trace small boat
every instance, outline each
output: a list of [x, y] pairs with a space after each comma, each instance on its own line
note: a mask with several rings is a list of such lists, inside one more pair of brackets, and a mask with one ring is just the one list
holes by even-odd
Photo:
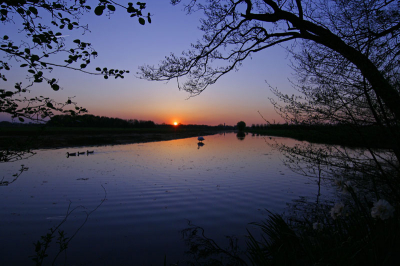
[[70, 156], [76, 156], [76, 152], [72, 153], [67, 152], [67, 158]]
[[203, 141], [205, 140], [204, 137], [200, 136], [198, 137], [198, 141], [202, 142]]
[[89, 154], [93, 154], [94, 152], [95, 151], [91, 151], [87, 150], [87, 156]]
[[85, 152], [78, 152], [77, 154], [79, 155], [77, 156], [85, 154]]

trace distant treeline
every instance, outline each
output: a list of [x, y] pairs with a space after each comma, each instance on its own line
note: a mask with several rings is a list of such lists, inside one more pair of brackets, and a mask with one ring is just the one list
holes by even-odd
[[128, 120], [117, 118], [113, 118], [102, 116], [96, 116], [88, 114], [78, 116], [62, 115], [57, 115], [52, 117], [47, 123], [48, 126], [71, 127], [90, 127], [113, 128], [150, 128], [155, 127], [155, 123], [149, 120], [147, 121], [134, 119]]
[[255, 125], [246, 129], [246, 131], [255, 134], [274, 136], [278, 136], [294, 138], [300, 140], [305, 140], [310, 142], [360, 147], [381, 148], [390, 148], [390, 140], [384, 137], [385, 129], [379, 126], [375, 125], [356, 126], [351, 124], [315, 124], [311, 125], [305, 124], [270, 124], [266, 125]]
[[235, 128], [236, 127], [232, 126], [220, 124], [217, 126], [202, 125], [192, 124], [180, 124], [177, 126], [175, 126], [163, 123], [164, 124], [157, 125], [157, 127], [176, 127], [182, 129], [188, 129], [193, 130], [191, 129], [202, 130], [210, 129], [227, 130], [234, 130]]
[[275, 124], [252, 124], [251, 127], [247, 127], [247, 129], [256, 130], [266, 130], [270, 129], [277, 130], [281, 130], [289, 129], [287, 130], [300, 129], [313, 129], [326, 128], [342, 126], [344, 125], [319, 124], [315, 124], [311, 125], [309, 124], [290, 124], [286, 123], [282, 124], [278, 123], [273, 123]]
[[[176, 126], [169, 124], [161, 123], [163, 124], [157, 124], [150, 120], [140, 120], [134, 119], [126, 120], [118, 118], [113, 118], [102, 116], [97, 116], [89, 114], [75, 116], [67, 115], [55, 115], [44, 125], [51, 127], [70, 127], [77, 128], [81, 127], [86, 128], [165, 128], [175, 128], [191, 130], [205, 130], [209, 129], [216, 130], [235, 130], [237, 126], [232, 126], [223, 124], [219, 124], [218, 126], [201, 125], [193, 124], [180, 124]], [[42, 125], [42, 123], [26, 123], [14, 122], [0, 121], [0, 127], [36, 127]]]
[[[343, 129], [354, 129], [356, 125], [350, 124], [327, 124], [329, 123], [323, 124], [290, 124], [286, 123], [282, 124], [278, 123], [276, 124], [252, 124], [252, 126], [251, 127], [247, 127], [247, 129], [252, 130], [302, 130], [300, 129], [309, 130], [321, 130], [321, 129], [325, 130], [338, 129], [342, 130]], [[375, 125], [366, 125], [364, 126], [358, 126], [358, 128], [368, 129], [371, 128], [379, 128]]]
[[[48, 121], [46, 125], [50, 126], [59, 127], [88, 127], [111, 128], [170, 128], [177, 127], [172, 125], [163, 123], [164, 124], [156, 124], [150, 120], [140, 120], [134, 119], [126, 120], [118, 118], [113, 118], [102, 116], [96, 116], [88, 114], [76, 116], [64, 115], [55, 115]], [[181, 129], [199, 129], [197, 130], [206, 129], [220, 129], [231, 130], [235, 128], [231, 126], [225, 126], [221, 124], [217, 126], [199, 125], [195, 125], [191, 124], [185, 125], [180, 124], [177, 126]]]

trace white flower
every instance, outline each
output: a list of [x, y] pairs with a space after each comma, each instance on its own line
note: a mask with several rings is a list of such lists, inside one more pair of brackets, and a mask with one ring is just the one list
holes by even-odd
[[323, 224], [318, 222], [314, 222], [316, 223], [313, 223], [313, 229], [317, 231], [322, 231], [323, 227]]
[[338, 216], [340, 216], [344, 215], [345, 211], [345, 207], [343, 203], [339, 202], [341, 203], [336, 203], [332, 208], [330, 212], [331, 213], [331, 217], [335, 220]]
[[395, 210], [394, 207], [389, 204], [386, 200], [381, 199], [374, 203], [372, 210], [371, 208], [371, 216], [374, 218], [380, 218], [381, 220], [385, 220], [393, 216], [394, 210]]

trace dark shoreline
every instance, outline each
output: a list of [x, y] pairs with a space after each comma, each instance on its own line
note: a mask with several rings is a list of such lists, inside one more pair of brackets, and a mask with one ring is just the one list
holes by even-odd
[[[196, 127], [179, 127], [131, 128], [95, 128], [73, 127], [47, 127], [29, 126], [27, 127], [0, 127], [0, 150], [14, 150], [45, 149], [73, 147], [114, 145], [163, 141], [201, 136], [205, 136], [227, 132], [235, 132], [235, 130], [226, 128], [202, 126]], [[370, 128], [366, 127], [360, 132], [345, 126], [282, 126], [276, 125], [263, 130], [256, 130], [248, 128], [245, 131], [246, 134], [267, 136], [275, 136], [292, 138], [301, 141], [307, 141], [313, 143], [336, 145], [357, 148], [368, 148], [390, 149], [392, 146], [391, 140], [382, 138], [379, 128], [372, 127]]]
[[21, 148], [38, 149], [52, 149], [73, 147], [92, 146], [118, 145], [125, 144], [141, 143], [163, 141], [196, 137], [200, 135], [204, 136], [218, 134], [231, 131], [216, 130], [194, 131], [180, 131], [178, 130], [174, 132], [102, 132], [98, 133], [90, 132], [80, 132], [70, 133], [50, 134], [46, 133], [40, 134], [39, 133], [30, 135], [24, 134], [17, 134], [12, 136], [8, 135], [0, 135], [0, 149], [17, 149]]

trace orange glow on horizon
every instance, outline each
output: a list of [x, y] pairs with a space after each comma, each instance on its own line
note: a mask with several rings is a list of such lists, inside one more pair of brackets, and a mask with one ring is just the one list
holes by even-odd
[[178, 125], [178, 122], [174, 122], [173, 125], [176, 126]]

